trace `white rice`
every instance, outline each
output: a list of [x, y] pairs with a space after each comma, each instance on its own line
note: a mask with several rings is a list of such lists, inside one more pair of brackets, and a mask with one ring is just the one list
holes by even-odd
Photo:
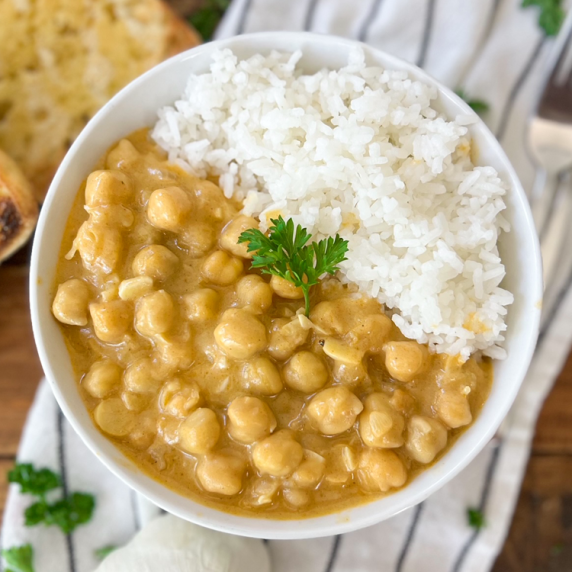
[[510, 230], [501, 213], [507, 188], [493, 167], [475, 167], [471, 161], [467, 125], [475, 120], [474, 116], [459, 116], [452, 122], [430, 107], [437, 89], [409, 78], [405, 72], [365, 66], [362, 50], [353, 51], [345, 68], [305, 75], [296, 67], [302, 53], [274, 53], [241, 61], [228, 49], [214, 54], [210, 73], [191, 76], [180, 100], [161, 110], [152, 137], [168, 152], [170, 160], [201, 177], [215, 173], [226, 196], [244, 199], [244, 212], [260, 217], [262, 227], [279, 214], [305, 226], [317, 239], [338, 233], [349, 241], [348, 260], [342, 264], [342, 279], [355, 284], [394, 311], [393, 320], [406, 337], [428, 344], [436, 351], [466, 357], [477, 351], [500, 360], [506, 356], [501, 344], [504, 338], [506, 306], [513, 302], [513, 295], [499, 286], [506, 273], [496, 246], [500, 232]]

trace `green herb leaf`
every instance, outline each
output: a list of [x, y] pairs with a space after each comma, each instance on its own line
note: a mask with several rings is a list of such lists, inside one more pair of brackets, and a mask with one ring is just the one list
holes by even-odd
[[308, 317], [310, 309], [309, 294], [311, 286], [318, 284], [320, 277], [327, 273], [332, 275], [339, 270], [338, 264], [345, 260], [349, 243], [338, 235], [308, 245], [311, 235], [300, 224], [295, 227], [292, 219], [285, 221], [280, 215], [278, 219], [271, 219], [272, 225], [269, 229], [269, 234], [265, 235], [259, 229], [250, 229], [242, 233], [238, 239], [238, 243], [248, 243], [248, 252], [254, 252], [252, 267], [261, 269], [262, 273], [275, 275], [289, 281], [303, 290], [305, 301], [305, 312]]
[[472, 99], [461, 89], [456, 90], [456, 94], [464, 100], [477, 114], [481, 114], [487, 112], [490, 108], [489, 104], [485, 101], [480, 99]]
[[44, 522], [48, 511], [48, 504], [43, 500], [41, 500], [29, 506], [25, 511], [25, 526], [30, 527], [35, 526]]
[[205, 42], [210, 41], [223, 15], [230, 4], [230, 0], [206, 0], [201, 8], [194, 13], [189, 19], [189, 21], [202, 37]]
[[467, 102], [470, 107], [477, 113], [479, 114], [487, 112], [489, 109], [489, 104], [483, 100], [479, 100], [477, 99], [475, 100], [470, 100]]
[[481, 510], [472, 508], [467, 508], [467, 514], [468, 522], [469, 526], [478, 530], [484, 527], [486, 524], [483, 514]]
[[118, 547], [114, 545], [108, 545], [94, 550], [94, 554], [97, 559], [100, 560], [104, 560], [111, 552], [115, 551]]
[[8, 472], [8, 482], [12, 483], [16, 483], [20, 485], [22, 493], [27, 493], [39, 496], [43, 496], [49, 491], [61, 486], [61, 482], [59, 476], [55, 473], [47, 468], [36, 470], [32, 464], [25, 464], [17, 463], [13, 469]]
[[33, 549], [30, 543], [22, 546], [9, 548], [9, 549], [2, 550], [1, 554], [8, 566], [12, 567], [12, 570], [6, 569], [6, 572], [35, 572], [33, 564]]
[[8, 474], [8, 481], [20, 485], [22, 493], [26, 493], [36, 496], [39, 500], [28, 507], [25, 511], [25, 525], [30, 527], [42, 524], [47, 526], [54, 525], [59, 526], [64, 533], [70, 533], [79, 525], [89, 521], [92, 516], [96, 501], [92, 495], [83, 493], [74, 493], [50, 504], [46, 499], [46, 493], [61, 486], [61, 479], [57, 474], [48, 469], [36, 470], [32, 464], [17, 464]]
[[557, 35], [565, 18], [565, 12], [562, 7], [562, 0], [523, 0], [522, 7], [537, 6], [540, 10], [538, 21], [539, 25], [543, 30], [547, 36], [553, 36]]
[[33, 504], [26, 509], [25, 514], [25, 525], [29, 527], [43, 524], [46, 526], [56, 525], [66, 534], [70, 533], [79, 525], [86, 523], [91, 519], [95, 505], [95, 501], [92, 495], [81, 493], [74, 493], [69, 497], [58, 501], [52, 504], [49, 504], [42, 500]]
[[91, 519], [95, 505], [95, 500], [93, 495], [82, 493], [74, 493], [69, 497], [63, 499], [53, 504], [47, 506], [44, 522], [45, 526], [56, 525], [65, 533], [69, 534], [79, 525], [86, 523]]

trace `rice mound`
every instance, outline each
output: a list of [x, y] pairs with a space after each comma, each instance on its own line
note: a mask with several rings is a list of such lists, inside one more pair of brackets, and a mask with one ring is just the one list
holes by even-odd
[[428, 344], [436, 352], [467, 357], [477, 351], [500, 360], [507, 354], [500, 344], [504, 339], [506, 306], [513, 302], [513, 295], [499, 286], [506, 273], [497, 249], [498, 234], [511, 228], [501, 213], [506, 207], [503, 197], [508, 189], [493, 168], [472, 165], [467, 125], [477, 120], [474, 114], [448, 120], [430, 106], [438, 90], [410, 77], [404, 72], [366, 66], [363, 50], [354, 49], [345, 68], [304, 75], [296, 66], [303, 53], [273, 53], [240, 60], [228, 49], [215, 52], [209, 73], [190, 76], [183, 96], [171, 106], [160, 108], [152, 136], [168, 153], [170, 160], [200, 177], [215, 174], [226, 196], [244, 200], [244, 212], [259, 217], [264, 230], [278, 214], [306, 227], [318, 239], [338, 233], [349, 242], [348, 260], [341, 264], [341, 277], [393, 309], [392, 319], [406, 337]]

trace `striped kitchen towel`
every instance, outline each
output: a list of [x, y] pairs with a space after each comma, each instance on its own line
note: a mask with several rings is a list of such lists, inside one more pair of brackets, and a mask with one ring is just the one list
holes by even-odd
[[[487, 102], [489, 109], [483, 116], [505, 148], [526, 189], [530, 189], [536, 172], [525, 149], [526, 120], [537, 96], [554, 42], [539, 26], [537, 8], [523, 8], [520, 0], [313, 0], [234, 0], [217, 32], [219, 39], [236, 34], [270, 30], [307, 30], [355, 38], [417, 64], [449, 87], [462, 90], [471, 99]], [[564, 363], [572, 342], [572, 249], [568, 250], [560, 266], [559, 273], [546, 293], [542, 329], [535, 357], [517, 400], [501, 432], [461, 474], [422, 504], [367, 529], [337, 537], [292, 541], [268, 541], [273, 572], [483, 572], [490, 569], [505, 539], [527, 461], [536, 420], [541, 404]], [[49, 529], [25, 529], [21, 516], [28, 501], [13, 488], [10, 492], [2, 533], [3, 547], [31, 541], [37, 553], [37, 572], [90, 572], [98, 566], [92, 551], [107, 544], [125, 544], [156, 510], [140, 499], [96, 461], [63, 418], [45, 382], [41, 385], [30, 415], [19, 453], [20, 459], [61, 470], [70, 489], [94, 492], [99, 500], [94, 520], [68, 537]], [[467, 521], [467, 506], [483, 511], [486, 526], [480, 529], [471, 528]]]

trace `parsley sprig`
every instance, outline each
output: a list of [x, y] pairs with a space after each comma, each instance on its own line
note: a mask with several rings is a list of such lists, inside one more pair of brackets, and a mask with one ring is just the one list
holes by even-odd
[[30, 494], [37, 496], [45, 496], [46, 493], [61, 486], [61, 481], [59, 476], [47, 468], [36, 470], [32, 464], [26, 463], [17, 463], [8, 473], [8, 482], [12, 483], [16, 483], [20, 485], [21, 493]]
[[219, 23], [230, 4], [230, 0], [203, 0], [201, 7], [194, 13], [190, 16], [189, 20], [202, 37], [205, 42], [210, 41]]
[[479, 115], [484, 113], [488, 111], [490, 106], [487, 102], [481, 99], [477, 99], [469, 97], [465, 91], [461, 89], [457, 89], [455, 93], [460, 97]]
[[483, 512], [481, 510], [474, 508], [467, 508], [467, 518], [469, 526], [478, 530], [484, 527], [486, 524]]
[[260, 268], [263, 274], [271, 274], [287, 280], [296, 286], [302, 289], [305, 300], [305, 315], [309, 316], [310, 306], [309, 293], [312, 286], [318, 284], [321, 277], [325, 274], [334, 275], [339, 269], [338, 265], [346, 259], [345, 255], [348, 249], [348, 242], [337, 235], [320, 241], [307, 244], [312, 236], [300, 224], [295, 227], [291, 218], [287, 222], [280, 215], [278, 219], [271, 219], [272, 225], [267, 236], [257, 229], [250, 229], [242, 233], [238, 239], [238, 243], [248, 243], [248, 252], [254, 252], [252, 263], [252, 268]]
[[25, 510], [25, 525], [30, 527], [40, 524], [47, 526], [56, 525], [66, 534], [70, 533], [79, 525], [86, 523], [91, 519], [95, 505], [94, 495], [76, 492], [68, 496], [65, 496], [54, 502], [48, 502], [47, 493], [62, 486], [60, 476], [48, 469], [35, 469], [32, 464], [24, 463], [18, 463], [8, 474], [8, 482], [20, 484], [21, 492], [35, 496], [38, 500]]
[[547, 36], [555, 36], [557, 35], [566, 16], [564, 9], [562, 7], [562, 0], [522, 0], [522, 7], [536, 6], [540, 8], [538, 23]]
[[34, 554], [32, 546], [29, 544], [13, 547], [1, 551], [1, 554], [6, 563], [9, 568], [6, 568], [5, 572], [35, 572], [33, 564], [33, 558]]
[[103, 560], [110, 554], [115, 551], [118, 547], [114, 545], [107, 545], [102, 547], [95, 550], [94, 552], [94, 556], [99, 560]]

